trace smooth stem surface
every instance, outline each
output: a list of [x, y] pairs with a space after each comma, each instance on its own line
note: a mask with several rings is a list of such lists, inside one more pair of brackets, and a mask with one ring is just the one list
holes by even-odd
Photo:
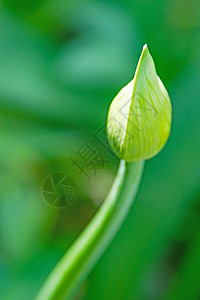
[[54, 269], [42, 287], [36, 299], [37, 300], [54, 300], [71, 299], [76, 291], [78, 289], [102, 254], [105, 250], [120, 227], [127, 214], [136, 195], [140, 181], [143, 169], [144, 162], [128, 163], [121, 159], [117, 175], [109, 193], [104, 202], [94, 217], [83, 231], [78, 238], [63, 257]]

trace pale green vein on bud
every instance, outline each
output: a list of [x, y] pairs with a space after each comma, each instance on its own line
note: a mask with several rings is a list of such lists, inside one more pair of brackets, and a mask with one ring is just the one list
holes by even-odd
[[157, 74], [153, 60], [146, 45], [144, 45], [136, 70], [134, 77], [117, 95], [112, 102], [109, 109], [107, 121], [107, 133], [109, 142], [116, 155], [127, 161], [136, 161], [150, 158], [158, 153], [164, 146], [170, 134], [172, 109], [170, 99], [166, 89]]

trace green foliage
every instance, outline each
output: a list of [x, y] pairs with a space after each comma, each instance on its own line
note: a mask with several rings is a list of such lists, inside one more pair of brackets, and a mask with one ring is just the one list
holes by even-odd
[[[197, 300], [200, 293], [199, 284], [197, 280], [200, 269], [199, 264], [199, 194], [200, 163], [199, 156], [200, 102], [199, 79], [200, 75], [199, 36], [200, 5], [198, 1], [175, 0], [159, 1], [76, 1], [20, 1], [8, 0], [0, 4], [0, 159], [1, 170], [0, 201], [0, 289], [1, 299], [12, 300], [33, 299], [42, 283], [60, 258], [92, 217], [110, 187], [117, 163], [101, 146], [96, 145], [109, 161], [89, 183], [76, 169], [71, 167], [68, 158], [104, 124], [109, 104], [118, 91], [122, 87], [132, 78], [142, 46], [147, 42], [155, 61], [157, 71], [166, 86], [173, 104], [173, 117], [172, 132], [167, 146], [158, 156], [146, 163], [141, 188], [135, 205], [123, 227], [80, 290], [76, 298], [86, 300], [95, 299], [180, 300]], [[68, 173], [75, 178], [79, 191], [78, 199], [68, 207], [61, 209], [56, 209], [47, 205], [41, 196], [41, 187], [44, 179], [51, 173], [60, 171]]]

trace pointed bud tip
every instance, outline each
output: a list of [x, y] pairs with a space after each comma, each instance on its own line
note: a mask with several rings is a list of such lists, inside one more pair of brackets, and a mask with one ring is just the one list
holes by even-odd
[[137, 72], [139, 69], [142, 63], [149, 53], [149, 51], [147, 45], [148, 44], [145, 44], [142, 49], [142, 50], [138, 63], [136, 73], [137, 75]]
[[148, 50], [147, 44], [146, 43], [143, 47], [143, 51]]

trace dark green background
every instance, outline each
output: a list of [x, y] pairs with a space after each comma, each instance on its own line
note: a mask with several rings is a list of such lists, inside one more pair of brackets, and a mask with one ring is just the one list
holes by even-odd
[[[173, 119], [171, 136], [164, 150], [157, 156], [146, 163], [144, 174], [137, 199], [125, 223], [78, 293], [76, 299], [91, 300], [125, 300], [200, 300], [200, 99], [200, 1], [194, 0], [78, 1], [6, 0], [0, 2], [0, 267], [0, 298], [7, 300], [33, 299], [45, 278], [65, 251], [92, 217], [108, 191], [116, 171], [118, 160], [113, 157], [94, 141], [93, 135], [105, 122], [109, 104], [121, 87], [131, 80], [143, 45], [147, 43], [155, 62], [158, 74], [169, 91], [173, 108]], [[57, 209], [46, 204], [42, 196], [42, 185], [48, 174], [63, 172], [73, 177], [77, 185], [78, 197], [69, 207]], [[108, 161], [103, 169], [88, 183], [86, 177], [75, 168], [70, 166], [69, 158], [87, 140], [106, 157]]]

